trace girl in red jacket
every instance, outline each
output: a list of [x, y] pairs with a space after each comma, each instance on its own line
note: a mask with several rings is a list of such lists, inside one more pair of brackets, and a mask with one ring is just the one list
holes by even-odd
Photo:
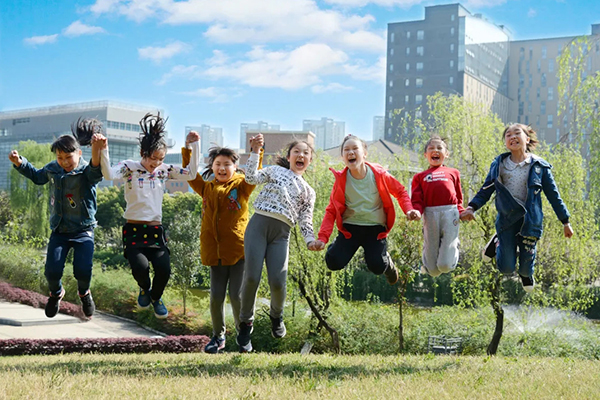
[[430, 138], [424, 149], [424, 156], [428, 160], [430, 168], [414, 176], [412, 183], [412, 202], [416, 210], [423, 214], [424, 230], [423, 266], [421, 270], [435, 277], [455, 269], [459, 255], [458, 249], [459, 237], [459, 215], [464, 209], [462, 204], [463, 200], [459, 170], [444, 166], [444, 161], [449, 155], [447, 145], [441, 137], [435, 135]]
[[347, 135], [341, 145], [341, 156], [346, 166], [341, 172], [331, 169], [335, 177], [335, 181], [330, 198], [318, 236], [318, 240], [309, 245], [310, 250], [323, 250], [333, 230], [334, 220], [338, 229], [338, 235], [334, 242], [328, 247], [325, 258], [327, 266], [330, 270], [341, 270], [347, 265], [359, 247], [363, 246], [367, 268], [377, 275], [384, 273], [391, 286], [398, 281], [398, 272], [387, 250], [387, 237], [395, 221], [395, 211], [391, 196], [395, 196], [409, 220], [420, 220], [420, 212], [414, 209], [408, 194], [404, 187], [380, 165], [366, 162], [367, 148], [366, 143], [356, 136]]

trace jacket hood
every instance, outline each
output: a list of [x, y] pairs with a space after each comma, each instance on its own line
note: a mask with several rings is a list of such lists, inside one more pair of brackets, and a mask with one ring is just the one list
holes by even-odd
[[[78, 166], [76, 168], [69, 172], [69, 174], [76, 174], [83, 173], [88, 164], [87, 160], [86, 162], [82, 157], [80, 157]], [[47, 167], [50, 172], [55, 173], [65, 173], [64, 169], [60, 166], [56, 160], [55, 160], [51, 162], [50, 162]]]
[[[532, 165], [538, 163], [536, 164], [540, 164], [542, 167], [551, 168], [553, 166], [544, 159], [532, 153], [528, 153], [531, 155], [532, 159]], [[510, 151], [499, 155], [496, 159], [499, 162], [503, 161], [503, 160], [511, 155]]]

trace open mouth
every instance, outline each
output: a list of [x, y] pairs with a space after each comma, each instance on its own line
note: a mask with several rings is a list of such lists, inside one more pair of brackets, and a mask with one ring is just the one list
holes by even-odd
[[357, 159], [356, 161], [356, 158], [348, 158], [348, 162], [349, 164], [353, 164], [356, 163]]
[[305, 163], [302, 161], [296, 161], [295, 165], [296, 165], [297, 168], [302, 169], [304, 167]]
[[432, 161], [440, 161], [441, 159], [442, 158], [438, 155], [432, 155], [431, 158]]

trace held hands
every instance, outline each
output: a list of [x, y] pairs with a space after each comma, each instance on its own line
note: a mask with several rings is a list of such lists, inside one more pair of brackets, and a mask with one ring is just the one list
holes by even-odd
[[186, 148], [190, 146], [188, 145], [191, 143], [198, 142], [200, 139], [200, 135], [195, 131], [190, 131], [187, 136], [186, 139]]
[[22, 163], [22, 160], [20, 156], [19, 155], [17, 150], [12, 150], [9, 154], [9, 159], [16, 167], [20, 167]]
[[262, 148], [264, 144], [264, 138], [263, 136], [260, 132], [259, 134], [250, 138], [250, 146], [252, 150], [252, 152], [256, 153], [260, 153], [260, 148]]
[[95, 152], [103, 150], [107, 148], [108, 146], [107, 138], [102, 134], [98, 133], [97, 133], [93, 135], [92, 140], [92, 152]]
[[564, 235], [566, 238], [570, 238], [573, 236], [574, 232], [570, 223], [566, 223], [563, 227], [564, 227]]
[[421, 213], [417, 210], [412, 209], [414, 210], [409, 210], [406, 214], [407, 218], [409, 221], [413, 221], [420, 220], [421, 218]]
[[473, 207], [469, 206], [460, 214], [460, 220], [463, 221], [471, 221], [475, 219]]
[[307, 244], [308, 249], [312, 251], [320, 251], [324, 249], [325, 247], [325, 243], [319, 240], [316, 240], [312, 241]]

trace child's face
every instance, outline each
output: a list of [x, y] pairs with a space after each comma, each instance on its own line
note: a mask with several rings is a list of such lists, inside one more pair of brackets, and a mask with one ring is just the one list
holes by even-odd
[[437, 167], [443, 165], [445, 160], [448, 156], [448, 151], [444, 142], [439, 140], [432, 140], [428, 145], [424, 154], [426, 159], [429, 163], [430, 167]]
[[357, 169], [362, 168], [366, 155], [363, 143], [358, 140], [354, 139], [348, 139], [344, 144], [342, 150], [342, 158], [344, 163], [349, 169], [353, 170]]
[[290, 164], [290, 168], [295, 174], [301, 175], [305, 172], [309, 165], [311, 161], [311, 157], [312, 155], [310, 147], [305, 143], [302, 142], [297, 144], [291, 149], [290, 154], [287, 158]]
[[514, 152], [526, 152], [530, 139], [520, 126], [513, 126], [508, 129], [505, 134], [504, 138], [506, 147], [509, 151]]
[[218, 155], [214, 160], [212, 166], [212, 170], [215, 176], [215, 179], [219, 182], [224, 183], [230, 180], [236, 171], [236, 167], [234, 162], [229, 157], [222, 155]]
[[142, 158], [142, 164], [147, 171], [151, 173], [162, 164], [166, 154], [164, 149], [154, 151], [150, 157], [146, 157]]
[[56, 158], [58, 163], [66, 172], [70, 172], [74, 170], [79, 164], [80, 158], [82, 153], [81, 148], [73, 152], [64, 152], [60, 150], [56, 150]]

